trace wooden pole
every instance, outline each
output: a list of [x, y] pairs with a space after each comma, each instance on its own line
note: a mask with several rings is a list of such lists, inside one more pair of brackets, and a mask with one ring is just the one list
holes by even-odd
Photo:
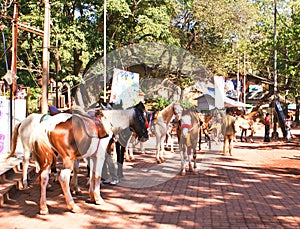
[[43, 46], [43, 50], [42, 71], [42, 88], [41, 109], [41, 113], [43, 114], [47, 114], [48, 112], [48, 91], [49, 71], [49, 60], [50, 34], [50, 5], [49, 0], [44, 0], [44, 10], [45, 8], [44, 17], [44, 29]]
[[104, 53], [103, 58], [104, 64], [103, 62], [104, 68], [104, 75], [103, 73], [104, 81], [104, 101], [106, 104], [106, 92], [107, 94], [106, 90], [107, 78], [106, 72], [107, 68], [106, 51], [107, 53], [106, 48], [106, 28], [107, 30], [106, 25], [107, 27], [106, 22], [106, 10], [107, 12], [106, 5], [106, 0], [104, 0], [104, 45], [103, 43], [104, 47]]
[[14, 104], [14, 97], [16, 93], [17, 89], [17, 84], [16, 79], [17, 81], [17, 74], [17, 49], [18, 29], [18, 1], [13, 1], [14, 7], [12, 25], [12, 54], [11, 67], [12, 79], [12, 83], [10, 86], [10, 132], [10, 136], [12, 136], [12, 134], [14, 123], [14, 108], [13, 110]]

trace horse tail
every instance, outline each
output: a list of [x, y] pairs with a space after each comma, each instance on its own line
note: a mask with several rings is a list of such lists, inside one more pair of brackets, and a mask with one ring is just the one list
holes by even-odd
[[38, 163], [40, 168], [39, 175], [40, 175], [43, 170], [52, 165], [56, 162], [56, 157], [54, 149], [51, 144], [49, 140], [48, 135], [44, 128], [38, 128], [36, 129], [38, 130], [31, 134], [30, 141], [30, 146], [33, 153], [33, 155], [35, 159]]
[[11, 149], [10, 153], [7, 157], [7, 159], [8, 159], [14, 156], [15, 154], [16, 147], [17, 145], [19, 128], [21, 124], [21, 122], [17, 124], [16, 124], [13, 131], [10, 145], [10, 149]]

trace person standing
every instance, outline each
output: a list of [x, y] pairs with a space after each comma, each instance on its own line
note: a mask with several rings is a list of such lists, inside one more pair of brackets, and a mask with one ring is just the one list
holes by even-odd
[[264, 142], [270, 142], [270, 126], [271, 122], [269, 114], [270, 113], [266, 113], [266, 115], [264, 119], [265, 131]]
[[286, 134], [286, 138], [287, 142], [290, 142], [291, 136], [291, 120], [289, 115], [288, 115], [285, 121]]
[[226, 114], [222, 121], [222, 133], [224, 133], [224, 142], [223, 149], [223, 153], [225, 156], [228, 148], [229, 154], [231, 156], [232, 156], [233, 142], [233, 141], [235, 137], [236, 130], [235, 127], [235, 123], [236, 119], [232, 116], [229, 108], [226, 109]]

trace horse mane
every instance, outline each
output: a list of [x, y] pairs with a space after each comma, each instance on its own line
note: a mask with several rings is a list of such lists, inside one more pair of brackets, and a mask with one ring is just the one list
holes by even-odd
[[[72, 112], [73, 114], [77, 114], [85, 117], [90, 117], [88, 118], [92, 117], [89, 115], [89, 111], [87, 112], [79, 106], [75, 106], [77, 107], [72, 108]], [[92, 111], [94, 111], [93, 109]]]

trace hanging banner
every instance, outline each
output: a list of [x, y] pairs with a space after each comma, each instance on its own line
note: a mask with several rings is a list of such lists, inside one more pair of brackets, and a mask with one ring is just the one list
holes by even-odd
[[225, 92], [224, 93], [225, 82], [224, 77], [220, 76], [214, 76], [215, 92], [215, 107], [219, 109], [223, 109], [224, 108], [224, 104]]
[[[0, 155], [7, 154], [10, 150], [10, 135], [11, 137], [10, 128], [10, 122], [11, 124], [10, 118], [11, 114], [10, 113], [10, 100], [6, 99], [6, 97], [4, 96], [0, 96]], [[14, 116], [12, 117], [13, 121], [13, 125], [15, 125], [19, 123], [26, 118], [26, 99], [15, 99], [13, 103]], [[23, 152], [23, 150], [22, 146], [19, 140], [19, 144], [17, 144], [16, 153]]]
[[113, 76], [111, 93], [110, 102], [116, 104], [114, 105], [119, 105], [124, 109], [133, 106], [139, 102], [139, 74], [115, 68]]

